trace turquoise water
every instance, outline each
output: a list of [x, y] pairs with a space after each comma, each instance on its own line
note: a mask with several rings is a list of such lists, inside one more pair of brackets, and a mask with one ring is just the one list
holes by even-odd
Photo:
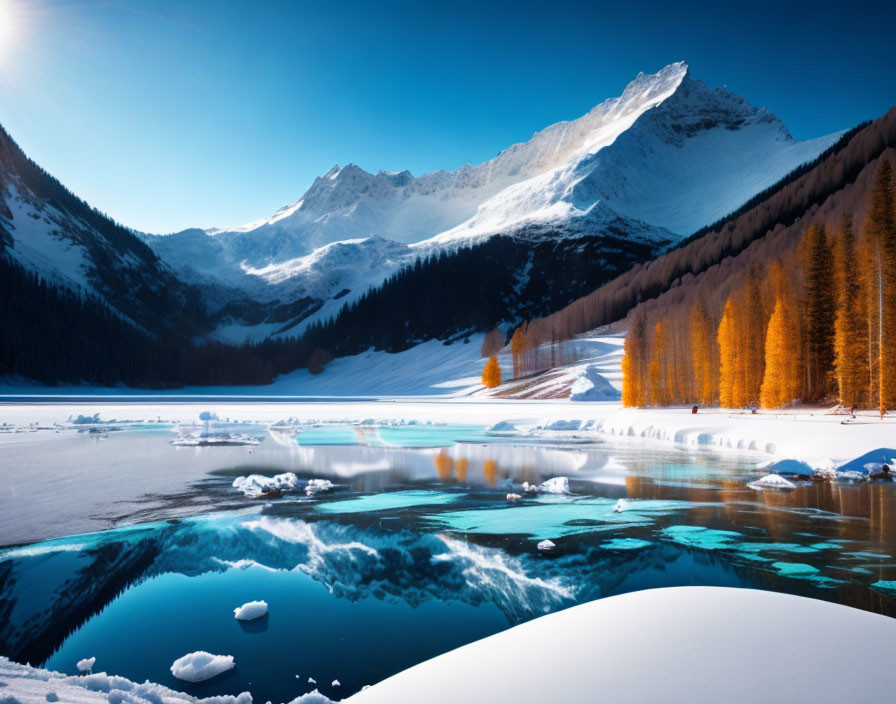
[[[258, 447], [176, 452], [162, 436], [127, 445], [117, 438], [73, 445], [84, 475], [102, 469], [125, 486], [152, 478], [145, 495], [104, 495], [80, 479], [47, 496], [58, 511], [78, 509], [118, 527], [0, 549], [0, 653], [74, 674], [76, 660], [96, 655], [97, 668], [139, 681], [150, 679], [200, 696], [251, 691], [255, 700], [286, 702], [316, 687], [336, 700], [438, 654], [532, 618], [590, 600], [644, 588], [698, 584], [774, 589], [896, 615], [896, 485], [807, 484], [787, 493], [751, 491], [746, 485], [758, 476], [753, 457], [595, 444], [489, 442], [479, 437], [482, 429], [448, 425], [383, 428], [320, 426], [297, 434], [295, 445], [267, 441]], [[235, 656], [236, 669], [196, 686], [173, 679], [168, 669], [175, 658], [198, 649]], [[274, 499], [248, 499], [231, 487], [233, 477], [257, 472], [268, 476], [288, 471], [298, 474], [297, 489]], [[568, 476], [571, 494], [531, 496], [509, 504], [506, 495], [555, 476]], [[269, 616], [242, 624], [233, 618], [233, 608], [259, 598], [270, 603]], [[334, 490], [308, 498], [303, 489], [309, 478], [329, 478]], [[40, 476], [51, 470], [37, 454], [26, 457]], [[542, 555], [536, 545], [545, 538], [556, 542], [556, 550]], [[176, 482], [191, 471], [197, 478], [184, 490]], [[175, 487], [162, 501], [155, 492], [169, 483]], [[62, 451], [47, 456], [54, 464], [66, 456]]]
[[363, 496], [353, 499], [326, 502], [316, 506], [316, 510], [326, 513], [351, 513], [385, 511], [424, 505], [440, 505], [449, 504], [464, 497], [460, 494], [421, 490], [409, 490]]

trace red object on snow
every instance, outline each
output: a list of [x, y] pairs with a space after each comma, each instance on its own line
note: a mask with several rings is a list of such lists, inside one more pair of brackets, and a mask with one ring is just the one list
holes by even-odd
[[691, 410], [692, 414], [696, 414], [698, 411], [698, 406], [696, 405], [694, 405]]

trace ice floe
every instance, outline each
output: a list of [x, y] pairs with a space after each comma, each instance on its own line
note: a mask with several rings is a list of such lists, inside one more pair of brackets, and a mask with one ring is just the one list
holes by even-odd
[[542, 483], [538, 487], [538, 491], [542, 493], [555, 494], [569, 494], [569, 485], [567, 477], [554, 477]]
[[313, 478], [307, 481], [305, 489], [306, 496], [314, 496], [320, 493], [328, 492], [333, 490], [334, 485], [330, 480], [324, 479]]
[[548, 539], [540, 541], [537, 545], [537, 549], [542, 552], [552, 552], [556, 550], [556, 544], [552, 541]]
[[96, 657], [90, 657], [78, 661], [76, 665], [79, 672], [91, 672], [94, 665], [96, 661]]
[[234, 615], [237, 620], [253, 620], [262, 617], [268, 613], [268, 603], [262, 600], [248, 602], [234, 609]]
[[248, 498], [258, 498], [273, 492], [291, 491], [298, 487], [298, 478], [294, 473], [288, 472], [269, 477], [258, 474], [237, 477], [232, 483], [233, 487], [240, 491]]
[[173, 676], [179, 679], [190, 682], [201, 682], [212, 678], [233, 668], [235, 664], [233, 656], [229, 655], [217, 655], [204, 651], [195, 651], [175, 660], [170, 669]]
[[747, 484], [748, 487], [756, 490], [775, 489], [795, 489], [797, 485], [782, 476], [775, 474], [768, 474], [761, 478]]

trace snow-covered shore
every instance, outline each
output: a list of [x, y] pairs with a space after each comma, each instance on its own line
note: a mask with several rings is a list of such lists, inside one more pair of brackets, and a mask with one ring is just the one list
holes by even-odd
[[[272, 402], [197, 400], [168, 401], [115, 401], [98, 398], [94, 401], [46, 403], [20, 402], [0, 404], [0, 424], [26, 429], [31, 423], [46, 427], [75, 415], [99, 413], [102, 420], [127, 420], [192, 422], [204, 411], [214, 411], [219, 417], [267, 423], [290, 420], [297, 422], [419, 422], [494, 425], [505, 421], [515, 428], [512, 434], [553, 438], [591, 437], [641, 443], [645, 441], [691, 448], [732, 449], [807, 460], [811, 465], [821, 467], [851, 459], [875, 448], [892, 446], [896, 431], [896, 417], [890, 416], [882, 420], [870, 412], [845, 425], [843, 415], [827, 415], [825, 409], [798, 409], [786, 412], [741, 413], [723, 409], [702, 409], [695, 415], [687, 408], [649, 409], [625, 409], [616, 402], [573, 402], [566, 400], [520, 400], [485, 398], [446, 399], [391, 397], [368, 401]], [[38, 433], [0, 433], [0, 443], [39, 440]]]
[[[896, 675], [886, 656], [896, 636], [896, 619], [814, 599], [755, 590], [709, 587], [677, 587], [642, 591], [606, 598], [544, 616], [414, 666], [343, 701], [355, 704], [393, 704], [406, 702], [490, 704], [525, 701], [583, 703], [606, 697], [632, 703], [664, 701], [711, 702], [795, 702], [838, 703], [859, 698], [864, 702], [889, 702], [896, 687]], [[126, 702], [133, 704], [251, 704], [250, 693], [200, 699], [150, 683], [139, 684], [107, 674], [68, 676], [0, 659], [1, 701], [34, 704], [57, 701], [75, 704]], [[294, 699], [290, 704], [327, 704], [331, 700], [315, 692]]]
[[896, 636], [896, 620], [852, 608], [811, 599], [763, 591], [712, 587], [682, 587], [648, 590], [603, 599], [544, 616], [415, 666], [350, 698], [353, 704], [392, 704], [400, 702], [491, 704], [498, 702], [562, 702], [572, 704], [608, 699], [634, 703], [678, 701], [694, 704], [727, 702], [793, 702], [838, 703], [858, 698], [865, 702], [890, 702], [896, 689], [896, 674], [886, 657]]

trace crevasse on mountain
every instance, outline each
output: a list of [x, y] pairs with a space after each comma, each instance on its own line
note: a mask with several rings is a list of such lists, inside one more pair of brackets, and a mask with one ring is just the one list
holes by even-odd
[[577, 120], [554, 124], [483, 164], [413, 176], [408, 171], [369, 173], [354, 165], [335, 167], [317, 179], [299, 201], [260, 221], [232, 229], [193, 230], [147, 240], [163, 258], [190, 280], [216, 279], [258, 295], [271, 285], [282, 294], [286, 283], [294, 293], [321, 296], [361, 284], [328, 270], [332, 243], [350, 239], [343, 254], [355, 257], [352, 264], [377, 274], [368, 283], [378, 283], [381, 274], [422, 253], [497, 234], [592, 235], [612, 230], [640, 240], [675, 240], [717, 220], [832, 144], [837, 134], [802, 142], [793, 139], [780, 119], [723, 88], [713, 90], [691, 76], [686, 63], [671, 64], [654, 75], [639, 75], [618, 98], [608, 99]]

